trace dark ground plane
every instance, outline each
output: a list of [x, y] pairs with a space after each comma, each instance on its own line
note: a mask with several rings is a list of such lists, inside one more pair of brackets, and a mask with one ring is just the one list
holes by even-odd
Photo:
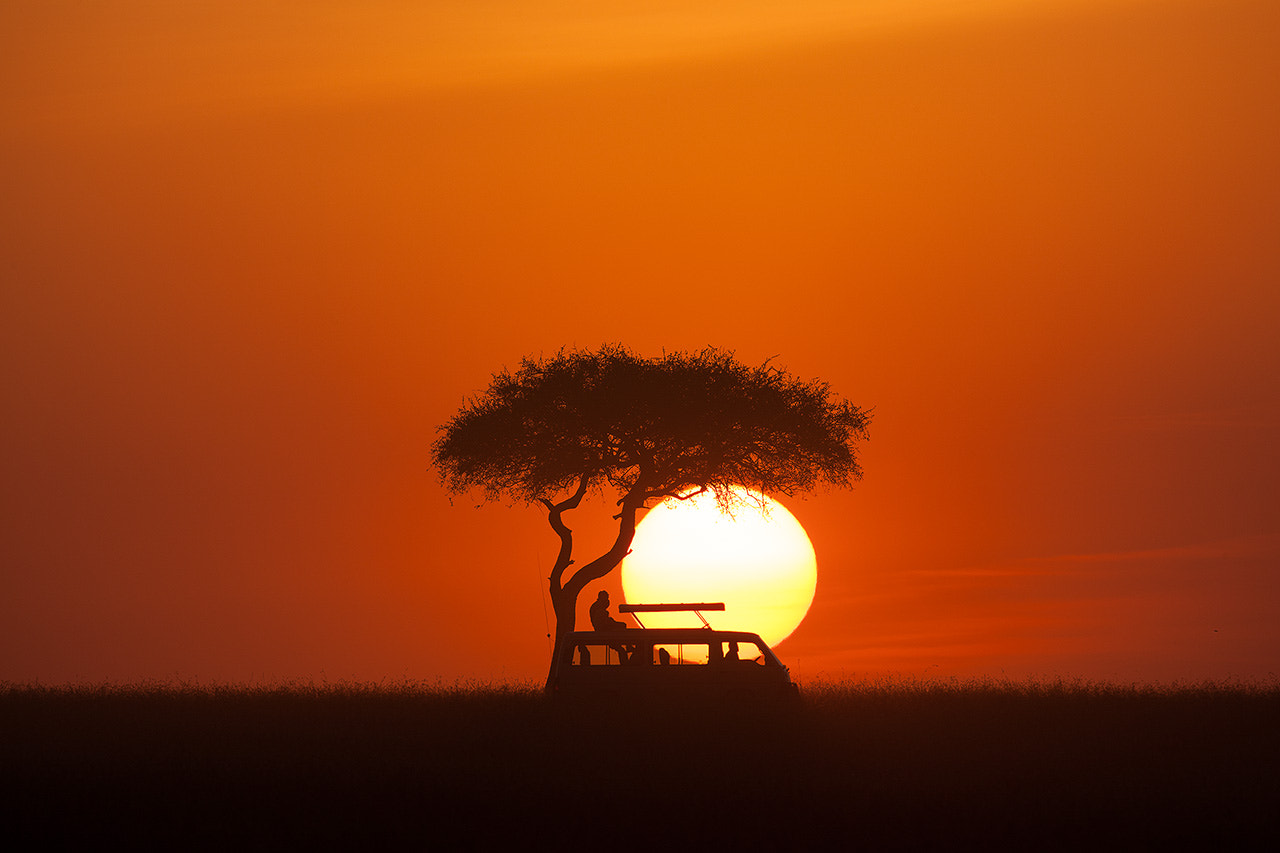
[[0, 686], [0, 777], [6, 838], [30, 848], [74, 840], [148, 848], [211, 849], [370, 845], [440, 849], [488, 848], [496, 844], [593, 849], [797, 849], [829, 845], [862, 850], [1262, 848], [1280, 834], [1280, 687], [1205, 687], [1163, 690], [1082, 685], [921, 684], [810, 687], [799, 710], [749, 709], [719, 706], [562, 710], [531, 689], [332, 686], [265, 689], [164, 687], [55, 689]]

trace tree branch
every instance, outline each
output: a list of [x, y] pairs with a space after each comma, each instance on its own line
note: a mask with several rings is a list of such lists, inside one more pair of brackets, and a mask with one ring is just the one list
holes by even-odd
[[708, 491], [708, 486], [704, 485], [689, 494], [670, 493], [666, 495], [681, 501], [685, 501], [691, 499]]
[[587, 490], [587, 475], [581, 475], [576, 489], [572, 495], [559, 503], [552, 503], [548, 498], [538, 498], [548, 511], [548, 522], [560, 539], [561, 545], [549, 578], [553, 592], [561, 590], [563, 586], [561, 580], [564, 571], [575, 562], [571, 558], [573, 544], [572, 531], [563, 521], [563, 513], [578, 507]]
[[634, 489], [623, 498], [623, 511], [616, 517], [620, 520], [618, 533], [611, 548], [604, 554], [578, 569], [563, 587], [566, 592], [576, 597], [587, 584], [608, 574], [630, 553], [630, 547], [634, 538], [638, 511], [643, 508], [644, 500], [643, 493], [637, 494], [637, 489]]

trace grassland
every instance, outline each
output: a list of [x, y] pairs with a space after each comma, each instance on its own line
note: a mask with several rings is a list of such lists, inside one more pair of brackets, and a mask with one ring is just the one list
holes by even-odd
[[631, 707], [595, 714], [553, 707], [533, 685], [301, 684], [254, 688], [173, 684], [60, 688], [0, 685], [0, 763], [7, 837], [43, 847], [64, 839], [186, 849], [369, 845], [435, 849], [482, 849], [509, 844], [623, 850], [708, 843], [712, 849], [803, 849], [834, 839], [856, 849], [1154, 849], [1167, 846], [1248, 849], [1280, 831], [1280, 685], [1112, 686], [1077, 683], [917, 682], [806, 684], [803, 707], [790, 711], [705, 707], [660, 711]]

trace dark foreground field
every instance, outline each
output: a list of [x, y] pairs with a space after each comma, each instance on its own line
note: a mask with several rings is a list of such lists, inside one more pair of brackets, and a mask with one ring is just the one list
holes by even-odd
[[64, 838], [174, 849], [374, 845], [433, 849], [486, 848], [495, 843], [621, 851], [665, 842], [677, 849], [802, 849], [830, 841], [842, 849], [1155, 849], [1166, 846], [1268, 850], [1280, 826], [1280, 688], [1209, 687], [1165, 690], [1074, 685], [900, 684], [808, 686], [803, 708], [790, 712], [697, 708], [677, 711], [628, 708], [592, 716], [551, 708], [533, 688], [398, 686], [293, 686], [275, 689], [165, 687], [55, 689], [0, 686], [0, 752], [6, 839], [49, 846]]

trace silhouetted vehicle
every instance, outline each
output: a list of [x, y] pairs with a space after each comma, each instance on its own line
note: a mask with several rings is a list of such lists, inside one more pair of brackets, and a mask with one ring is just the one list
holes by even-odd
[[611, 703], [717, 701], [738, 705], [788, 703], [798, 700], [798, 687], [791, 679], [788, 669], [756, 633], [717, 630], [705, 628], [693, 628], [571, 632], [563, 639], [561, 656], [553, 663], [546, 690], [553, 699]]

